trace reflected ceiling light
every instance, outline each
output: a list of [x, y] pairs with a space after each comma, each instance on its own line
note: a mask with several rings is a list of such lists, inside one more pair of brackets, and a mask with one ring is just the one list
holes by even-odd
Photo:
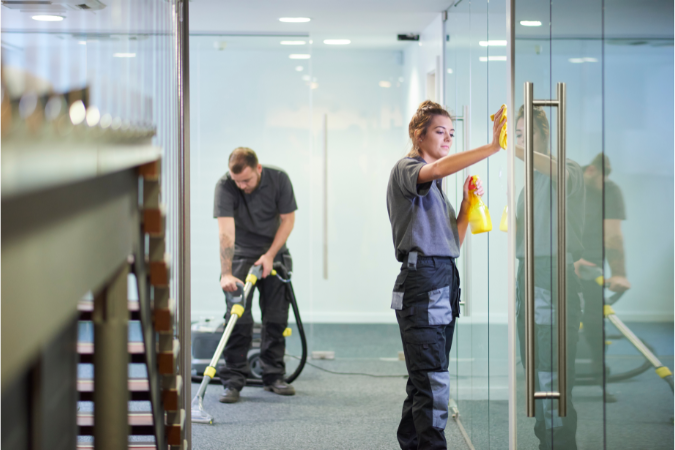
[[531, 20], [522, 20], [521, 22], [520, 20], [520, 25], [530, 27], [537, 27], [542, 25], [543, 24], [539, 21]]
[[450, 68], [448, 68], [447, 71], [448, 74], [453, 74], [453, 70]]
[[479, 41], [479, 45], [483, 47], [492, 46], [506, 46], [508, 41], [504, 40], [489, 40], [487, 41]]
[[85, 120], [86, 114], [86, 109], [82, 100], [78, 100], [71, 105], [69, 109], [69, 116], [73, 125], [77, 125], [81, 123]]
[[323, 41], [324, 44], [329, 45], [347, 45], [351, 43], [351, 40], [347, 39], [327, 39]]
[[88, 43], [85, 41], [78, 41], [78, 44], [82, 45], [86, 45]]
[[310, 18], [302, 17], [283, 17], [278, 19], [280, 22], [291, 23], [305, 23], [310, 21], [311, 19]]
[[291, 59], [310, 59], [312, 55], [308, 54], [290, 54], [289, 57]]
[[35, 15], [31, 17], [34, 20], [39, 21], [52, 22], [56, 22], [63, 21], [65, 17], [64, 16], [54, 15]]
[[571, 63], [575, 63], [577, 64], [587, 62], [597, 62], [597, 59], [595, 58], [588, 57], [584, 57], [582, 58], [570, 58], [568, 61]]
[[298, 66], [294, 69], [299, 72], [300, 72], [304, 70], [304, 67], [302, 66]]
[[391, 86], [391, 82], [387, 81], [380, 81], [379, 84], [380, 87], [385, 88], [390, 88]]
[[281, 41], [280, 44], [283, 45], [305, 45], [306, 43], [306, 41], [299, 40], [297, 41], [293, 41], [290, 40], [286, 41]]
[[134, 53], [115, 53], [114, 52], [113, 57], [120, 58], [132, 58], [136, 57], [136, 54]]
[[490, 56], [488, 57], [479, 57], [480, 62], [497, 61], [506, 61], [508, 57], [504, 56]]
[[87, 109], [86, 116], [86, 121], [88, 125], [92, 127], [98, 124], [100, 120], [101, 116], [99, 111], [97, 107], [93, 106], [92, 106]]

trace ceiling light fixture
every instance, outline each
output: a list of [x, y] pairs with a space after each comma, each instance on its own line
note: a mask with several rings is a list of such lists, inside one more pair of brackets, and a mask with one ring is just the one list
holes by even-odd
[[496, 61], [506, 61], [508, 57], [504, 56], [490, 56], [488, 57], [479, 57], [479, 59], [481, 62]]
[[305, 23], [310, 21], [312, 19], [305, 17], [283, 17], [278, 19], [280, 22], [289, 23]]
[[380, 87], [385, 88], [390, 88], [391, 86], [391, 82], [387, 81], [380, 81], [379, 84]]
[[52, 22], [56, 22], [63, 21], [65, 17], [64, 16], [54, 15], [35, 15], [31, 17], [34, 20], [39, 21]]
[[538, 27], [542, 25], [541, 21], [531, 20], [522, 20], [521, 22], [520, 20], [520, 25], [528, 27]]
[[306, 41], [305, 41], [299, 40], [301, 41], [281, 41], [280, 44], [283, 45], [305, 45], [306, 43]]
[[479, 41], [479, 45], [483, 47], [492, 46], [506, 46], [508, 41], [504, 40], [489, 40], [487, 41]]
[[85, 41], [79, 41], [78, 44], [82, 45], [86, 45], [88, 43]]
[[597, 59], [595, 58], [588, 57], [584, 57], [582, 58], [570, 58], [568, 61], [571, 63], [576, 63], [576, 64], [588, 62], [597, 62]]
[[289, 57], [291, 59], [310, 59], [312, 55], [308, 54], [290, 54]]
[[300, 72], [304, 70], [304, 67], [302, 66], [298, 66], [294, 69], [299, 72]]
[[115, 53], [114, 52], [113, 57], [120, 58], [132, 58], [136, 57], [136, 54], [134, 53]]
[[449, 74], [453, 74], [453, 69], [449, 68], [447, 70], [448, 75]]
[[347, 39], [327, 39], [323, 41], [324, 44], [329, 45], [347, 45], [351, 43], [351, 40]]

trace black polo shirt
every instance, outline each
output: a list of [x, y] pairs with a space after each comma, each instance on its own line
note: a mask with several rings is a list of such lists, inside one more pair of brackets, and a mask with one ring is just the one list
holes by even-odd
[[[251, 258], [258, 258], [270, 249], [280, 224], [280, 214], [287, 214], [298, 210], [290, 178], [282, 169], [264, 165], [259, 186], [250, 194], [246, 194], [238, 188], [228, 172], [217, 182], [214, 198], [214, 218], [221, 217], [233, 217], [235, 222], [235, 256]], [[287, 250], [285, 244], [279, 252]]]

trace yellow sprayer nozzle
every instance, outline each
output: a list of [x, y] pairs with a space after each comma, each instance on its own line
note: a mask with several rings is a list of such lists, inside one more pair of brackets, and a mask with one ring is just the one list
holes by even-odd
[[287, 328], [282, 332], [283, 337], [290, 337], [292, 334], [292, 330], [291, 328]]
[[505, 206], [500, 222], [500, 226], [499, 227], [500, 231], [507, 232], [508, 232], [508, 206]]

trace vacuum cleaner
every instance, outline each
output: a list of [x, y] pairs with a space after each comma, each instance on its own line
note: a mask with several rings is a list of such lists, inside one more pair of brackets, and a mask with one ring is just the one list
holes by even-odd
[[[657, 375], [665, 381], [669, 386], [672, 392], [674, 388], [673, 381], [673, 374], [669, 368], [661, 363], [661, 362], [654, 354], [654, 350], [648, 344], [637, 337], [616, 314], [612, 306], [623, 296], [624, 292], [618, 292], [609, 297], [605, 303], [603, 312], [604, 318], [608, 320], [617, 328], [621, 335], [613, 336], [608, 336], [608, 338], [618, 339], [624, 337], [643, 355], [646, 360], [642, 366], [626, 372], [614, 374], [610, 374], [607, 378], [608, 383], [616, 382], [631, 378], [640, 374], [653, 367]], [[602, 270], [598, 267], [580, 266], [580, 275], [583, 280], [593, 280], [600, 286], [605, 286]], [[578, 376], [576, 383], [582, 385], [597, 384], [597, 378]]]
[[[215, 378], [218, 362], [237, 321], [243, 314], [248, 300], [258, 280], [262, 275], [262, 266], [252, 266], [245, 280], [245, 285], [238, 284], [237, 289], [234, 293], [225, 293], [228, 306], [232, 304], [230, 318], [224, 330], [209, 364], [204, 371], [199, 390], [197, 394], [192, 401], [191, 408], [191, 415], [193, 423], [213, 424], [213, 417], [203, 409], [203, 400], [208, 384]], [[286, 285], [288, 297], [293, 309], [302, 345], [302, 354], [299, 365], [291, 375], [285, 378], [286, 383], [292, 383], [301, 373], [305, 365], [307, 357], [307, 344], [304, 330], [291, 281], [291, 274], [281, 262], [275, 262], [270, 275], [275, 276]], [[249, 379], [246, 385], [262, 385], [262, 379], [253, 380]], [[290, 336], [290, 327], [283, 332], [285, 337]]]

